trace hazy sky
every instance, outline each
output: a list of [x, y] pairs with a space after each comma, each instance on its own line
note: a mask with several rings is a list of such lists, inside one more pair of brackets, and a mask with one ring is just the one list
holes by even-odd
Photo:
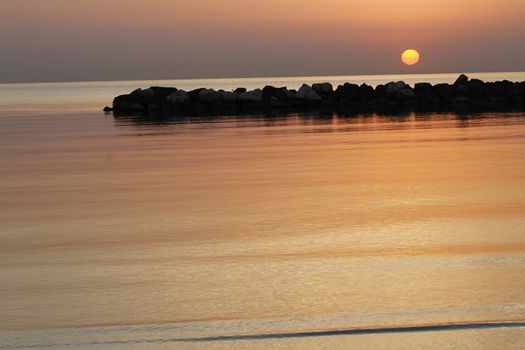
[[[519, 0], [287, 0], [0, 0], [0, 82], [108, 80], [268, 76], [331, 75], [444, 72], [503, 71], [525, 70], [525, 0]], [[416, 67], [404, 67], [398, 57], [404, 48], [417, 48], [422, 54], [422, 62]]]

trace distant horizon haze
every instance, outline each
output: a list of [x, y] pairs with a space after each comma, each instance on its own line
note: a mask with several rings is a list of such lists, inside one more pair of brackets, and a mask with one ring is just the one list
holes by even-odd
[[[525, 24], [520, 17], [525, 11], [525, 2], [516, 0], [436, 1], [401, 0], [395, 3], [385, 0], [371, 0], [366, 3], [357, 3], [340, 0], [327, 0], [321, 4], [310, 0], [270, 0], [260, 3], [252, 1], [228, 0], [217, 2], [209, 0], [180, 1], [152, 0], [147, 2], [138, 0], [79, 0], [74, 2], [63, 0], [27, 1], [3, 0], [0, 6], [0, 83], [92, 81], [187, 79], [258, 77], [323, 76], [468, 72], [508, 72], [525, 70]], [[399, 54], [409, 48], [417, 49], [422, 55], [420, 63], [410, 68], [402, 64]]]
[[[193, 82], [200, 81], [206, 82], [215, 81], [234, 81], [269, 80], [274, 79], [278, 82], [283, 80], [298, 79], [304, 78], [310, 80], [313, 78], [326, 78], [315, 82], [327, 82], [328, 78], [335, 78], [338, 80], [345, 77], [352, 78], [359, 78], [374, 77], [378, 78], [385, 77], [390, 77], [394, 80], [385, 80], [385, 82], [395, 81], [409, 77], [422, 77], [416, 82], [426, 82], [436, 80], [432, 77], [439, 76], [455, 75], [455, 77], [464, 74], [470, 78], [474, 78], [478, 79], [478, 75], [494, 75], [494, 78], [498, 80], [504, 75], [525, 73], [525, 69], [517, 71], [502, 71], [470, 72], [463, 71], [453, 72], [436, 72], [414, 73], [409, 72], [398, 74], [389, 73], [385, 74], [353, 74], [331, 75], [322, 74], [314, 75], [303, 75], [287, 76], [283, 75], [263, 76], [236, 76], [198, 77], [194, 78], [190, 77], [173, 78], [171, 77], [130, 79], [121, 79], [113, 80], [109, 79], [91, 80], [57, 80], [10, 82], [0, 82], [0, 85], [15, 85], [22, 84], [26, 85], [39, 84], [72, 84], [79, 83], [81, 84], [122, 82], [126, 83], [139, 82], [157, 82], [164, 81], [168, 82], [183, 81]], [[423, 81], [424, 77], [429, 79]], [[353, 82], [353, 80], [349, 80], [346, 82]], [[481, 80], [486, 81], [494, 81], [492, 80]]]

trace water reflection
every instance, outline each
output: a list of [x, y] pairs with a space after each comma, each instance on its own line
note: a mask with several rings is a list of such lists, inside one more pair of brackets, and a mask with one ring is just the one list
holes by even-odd
[[[193, 118], [157, 121], [95, 115], [2, 118], [0, 164], [5, 165], [0, 175], [0, 276], [0, 330], [28, 331], [23, 343], [45, 344], [49, 333], [34, 330], [56, 328], [64, 334], [51, 336], [54, 343], [83, 344], [92, 341], [92, 332], [104, 333], [107, 341], [138, 341], [145, 339], [202, 338], [224, 335], [315, 332], [333, 329], [383, 328], [457, 323], [506, 322], [523, 318], [525, 307], [524, 229], [525, 169], [520, 159], [525, 152], [525, 115], [517, 114], [384, 116], [380, 115], [311, 115]], [[475, 330], [503, 338], [515, 329]], [[342, 349], [340, 338], [329, 338], [329, 347]], [[289, 341], [290, 348], [303, 348], [297, 339]], [[393, 341], [402, 350], [404, 337]]]
[[[461, 128], [502, 125], [521, 124], [525, 122], [525, 117], [519, 113], [510, 113], [502, 114], [486, 113], [463, 115], [452, 113], [443, 114], [421, 113], [411, 113], [404, 115], [356, 114], [320, 113], [310, 112], [295, 114], [270, 116], [266, 115], [222, 116], [194, 116], [163, 118], [128, 116], [114, 116], [114, 125], [119, 128], [133, 126], [136, 130], [149, 131], [146, 135], [165, 135], [185, 130], [189, 127], [192, 131], [196, 129], [251, 128], [280, 128], [284, 132], [321, 133], [349, 132], [353, 131], [426, 129], [449, 128]], [[141, 132], [135, 136], [145, 136]]]

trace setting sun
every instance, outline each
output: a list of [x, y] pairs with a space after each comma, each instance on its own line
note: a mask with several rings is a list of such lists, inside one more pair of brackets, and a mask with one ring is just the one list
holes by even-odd
[[404, 64], [410, 66], [414, 65], [418, 63], [420, 59], [420, 55], [418, 51], [413, 49], [407, 49], [402, 53], [401, 58]]

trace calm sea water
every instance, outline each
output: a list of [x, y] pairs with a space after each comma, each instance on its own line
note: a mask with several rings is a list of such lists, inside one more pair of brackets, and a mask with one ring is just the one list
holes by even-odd
[[[297, 87], [303, 81], [350, 81], [374, 84], [391, 80], [420, 81], [453, 81], [457, 74], [425, 77], [336, 77], [160, 82], [122, 82], [0, 85], [0, 350], [15, 349], [426, 349], [525, 349], [525, 114], [366, 116], [310, 115], [230, 117], [163, 122], [139, 122], [98, 112], [117, 94], [148, 85], [205, 86], [228, 88], [270, 84]], [[471, 75], [490, 80], [525, 80], [525, 73], [502, 73], [490, 75]]]
[[[250, 89], [261, 88], [266, 85], [283, 86], [290, 88], [299, 88], [303, 83], [330, 82], [335, 86], [349, 82], [360, 84], [364, 83], [374, 86], [391, 81], [402, 80], [411, 85], [423, 81], [433, 83], [453, 83], [457, 78], [459, 73], [453, 74], [433, 74], [357, 76], [286, 77], [276, 78], [211, 79], [185, 80], [88, 82], [78, 83], [50, 83], [28, 84], [0, 84], [0, 110], [12, 112], [46, 113], [67, 112], [73, 113], [80, 112], [97, 112], [107, 105], [111, 105], [114, 96], [131, 92], [137, 88], [145, 88], [151, 86], [173, 86], [188, 90], [204, 87], [219, 89], [232, 90], [238, 87], [244, 87]], [[501, 72], [499, 73], [468, 73], [469, 78], [477, 78], [487, 81], [509, 80], [514, 81], [525, 81], [525, 72]]]

